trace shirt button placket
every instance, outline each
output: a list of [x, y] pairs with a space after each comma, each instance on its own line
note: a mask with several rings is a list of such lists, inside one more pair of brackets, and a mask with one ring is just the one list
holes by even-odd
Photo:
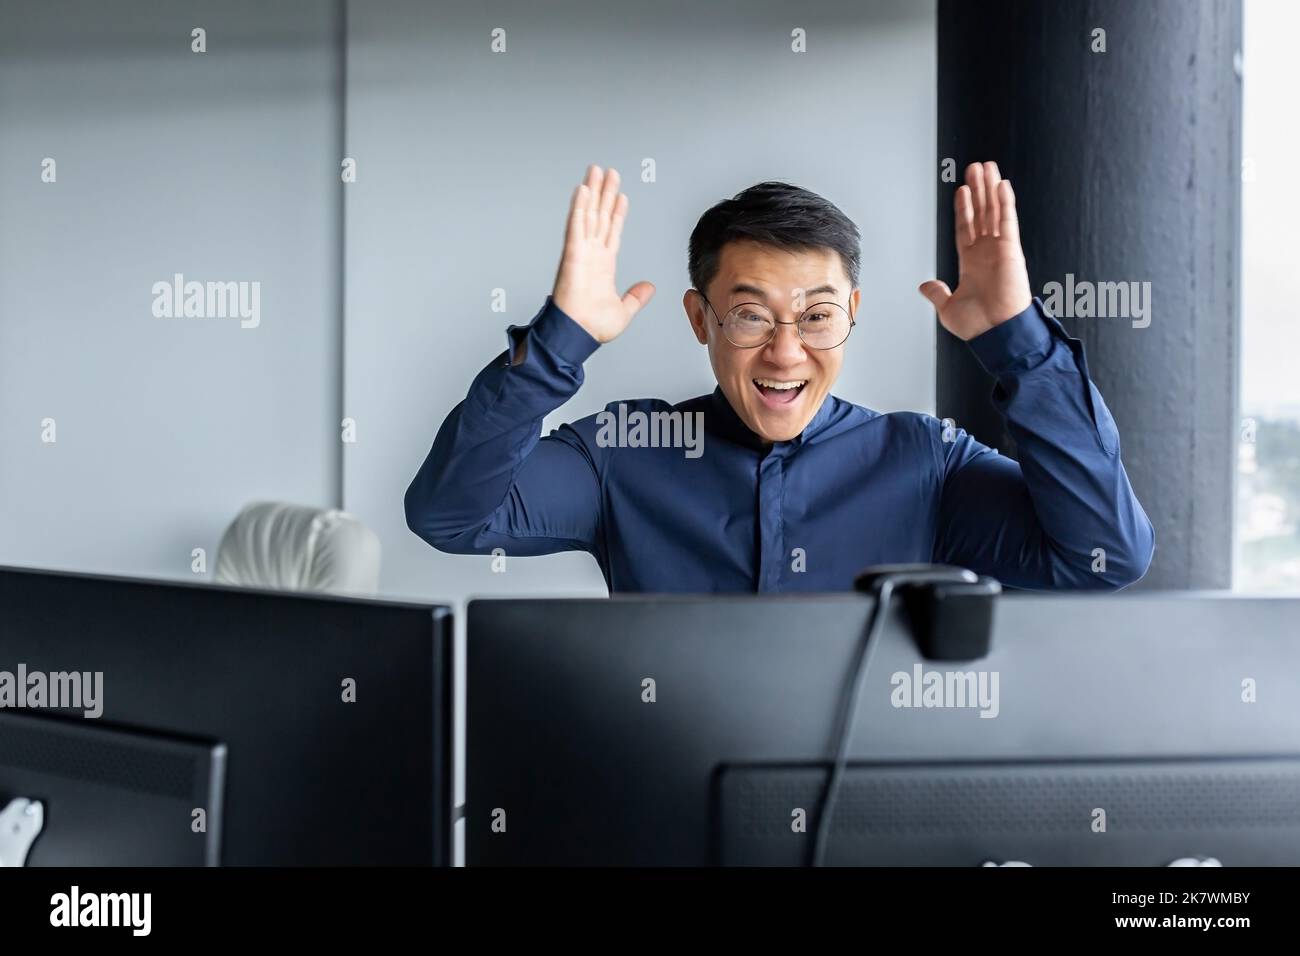
[[759, 486], [760, 570], [758, 591], [763, 592], [779, 591], [781, 587], [781, 577], [784, 564], [783, 517], [782, 511], [784, 468], [784, 454], [780, 446], [774, 446], [760, 463]]

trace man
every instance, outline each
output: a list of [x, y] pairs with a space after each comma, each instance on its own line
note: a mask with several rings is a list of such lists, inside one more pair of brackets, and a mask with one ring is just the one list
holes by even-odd
[[[582, 549], [596, 557], [611, 592], [826, 591], [849, 589], [856, 571], [873, 564], [933, 561], [960, 565], [1018, 588], [1119, 588], [1141, 579], [1151, 560], [1155, 535], [1121, 465], [1117, 427], [1089, 377], [1081, 346], [1031, 297], [1011, 187], [993, 163], [974, 163], [955, 197], [960, 274], [957, 291], [934, 279], [920, 286], [946, 329], [966, 341], [997, 382], [994, 398], [1019, 446], [1019, 464], [930, 415], [876, 412], [831, 396], [860, 300], [858, 230], [836, 206], [805, 190], [782, 183], [762, 183], [706, 211], [689, 240], [690, 288], [682, 300], [695, 338], [706, 347], [718, 385], [713, 393], [674, 405], [655, 399], [618, 403], [540, 438], [542, 420], [579, 390], [585, 360], [622, 333], [655, 292], [648, 281], [617, 292], [615, 266], [628, 205], [617, 171], [592, 166], [572, 197], [564, 247], [552, 294], [528, 326], [508, 328], [508, 348], [477, 375], [465, 400], [450, 413], [404, 499], [409, 527], [440, 551], [521, 556]], [[648, 440], [646, 422], [661, 426], [669, 441]]]

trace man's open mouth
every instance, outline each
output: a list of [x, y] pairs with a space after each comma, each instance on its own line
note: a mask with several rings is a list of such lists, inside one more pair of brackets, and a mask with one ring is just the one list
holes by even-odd
[[786, 381], [766, 378], [757, 378], [752, 380], [754, 386], [759, 393], [766, 405], [775, 407], [788, 405], [796, 401], [806, 385], [808, 380], [790, 380]]

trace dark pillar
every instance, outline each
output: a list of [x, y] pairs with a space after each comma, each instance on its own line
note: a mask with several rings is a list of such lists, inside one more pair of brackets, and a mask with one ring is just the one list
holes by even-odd
[[[1119, 427], [1126, 470], [1157, 532], [1157, 554], [1142, 588], [1217, 588], [1230, 586], [1238, 413], [1241, 120], [1241, 6], [1239, 0], [938, 0], [938, 157], [955, 159], [959, 180], [968, 162], [994, 159], [1015, 188], [1032, 289], [1041, 296], [1049, 282], [1150, 282], [1150, 326], [1139, 328], [1127, 317], [1057, 317], [1085, 346], [1091, 372]], [[989, 399], [992, 384], [962, 342], [939, 328], [937, 409], [984, 442], [1014, 456], [1016, 451]], [[956, 287], [952, 196], [957, 184], [939, 183], [938, 275]], [[1093, 52], [1096, 29], [1104, 30], [1106, 52]]]

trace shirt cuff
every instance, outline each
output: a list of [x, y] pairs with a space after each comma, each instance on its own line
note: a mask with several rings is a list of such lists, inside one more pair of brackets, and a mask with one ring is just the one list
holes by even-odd
[[1013, 372], [1031, 369], [1041, 363], [1052, 350], [1054, 333], [1058, 333], [1063, 340], [1069, 337], [1056, 320], [1047, 313], [1039, 297], [1034, 296], [1029, 307], [1006, 321], [968, 340], [968, 344], [983, 367], [991, 376], [998, 377]]
[[530, 346], [536, 345], [561, 359], [565, 364], [580, 366], [601, 344], [593, 337], [574, 319], [554, 304], [553, 297], [548, 295], [543, 306], [527, 326], [509, 326], [507, 330], [508, 341], [507, 355], [513, 355], [518, 342], [529, 336]]

